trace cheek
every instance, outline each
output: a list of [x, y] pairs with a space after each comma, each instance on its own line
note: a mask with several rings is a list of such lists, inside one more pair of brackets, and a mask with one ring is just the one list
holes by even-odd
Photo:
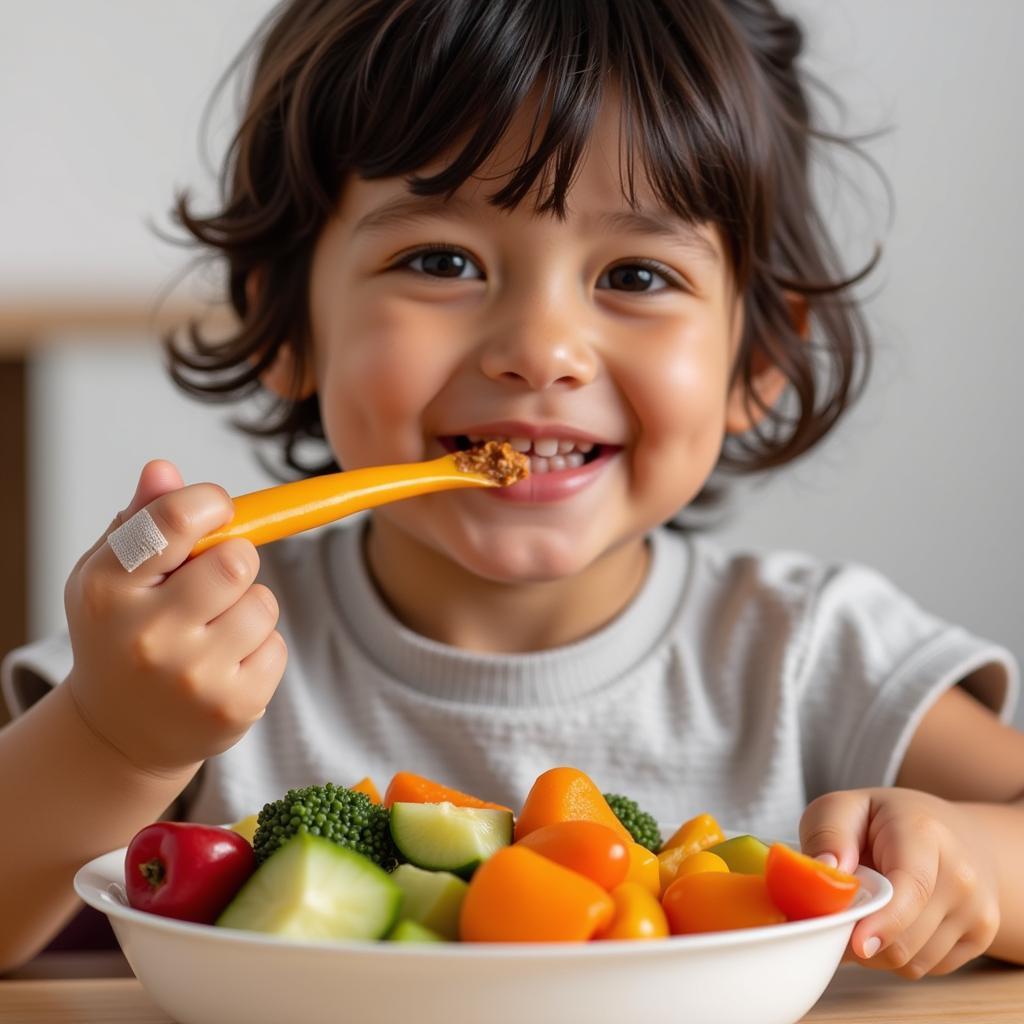
[[320, 380], [321, 411], [329, 442], [340, 462], [349, 468], [389, 460], [420, 458], [423, 426], [420, 416], [439, 386], [437, 361], [430, 354], [439, 350], [428, 327], [398, 304], [384, 305], [372, 309], [352, 310], [344, 323], [335, 323], [323, 341]]
[[623, 387], [637, 424], [637, 442], [633, 455], [634, 486], [662, 494], [665, 505], [675, 510], [698, 493], [717, 460], [724, 435], [728, 381], [727, 341], [718, 331], [705, 332], [696, 328], [685, 330], [656, 348], [623, 375]]

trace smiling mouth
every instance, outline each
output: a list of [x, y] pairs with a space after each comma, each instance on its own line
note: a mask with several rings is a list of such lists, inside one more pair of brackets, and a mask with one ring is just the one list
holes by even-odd
[[507, 441], [514, 450], [526, 455], [530, 460], [530, 472], [537, 475], [579, 468], [596, 460], [604, 453], [612, 450], [610, 446], [570, 439], [513, 437], [498, 435], [451, 435], [438, 438], [447, 451], [466, 450], [489, 441]]

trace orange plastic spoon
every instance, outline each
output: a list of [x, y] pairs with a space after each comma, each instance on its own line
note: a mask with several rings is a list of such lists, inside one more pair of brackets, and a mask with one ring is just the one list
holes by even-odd
[[452, 453], [436, 459], [423, 462], [356, 469], [283, 484], [233, 498], [235, 513], [230, 523], [198, 540], [190, 554], [190, 558], [229, 538], [243, 537], [257, 546], [325, 524], [372, 507], [426, 493], [458, 488], [507, 486], [528, 475], [528, 459], [505, 443], [489, 442], [481, 448]]

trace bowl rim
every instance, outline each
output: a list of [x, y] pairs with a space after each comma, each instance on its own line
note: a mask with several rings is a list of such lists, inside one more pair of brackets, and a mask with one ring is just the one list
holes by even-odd
[[650, 940], [603, 940], [599, 942], [558, 943], [404, 943], [346, 940], [312, 941], [286, 939], [264, 934], [177, 920], [132, 908], [125, 901], [123, 868], [127, 846], [96, 856], [75, 873], [74, 890], [87, 905], [125, 923], [180, 936], [201, 937], [209, 941], [300, 951], [354, 953], [393, 956], [494, 958], [509, 957], [518, 959], [542, 954], [546, 958], [600, 957], [608, 954], [647, 955], [753, 944], [827, 931], [853, 923], [880, 909], [891, 899], [892, 884], [878, 872], [861, 864], [855, 872], [862, 885], [852, 907], [834, 914], [771, 925], [717, 932], [675, 936]]

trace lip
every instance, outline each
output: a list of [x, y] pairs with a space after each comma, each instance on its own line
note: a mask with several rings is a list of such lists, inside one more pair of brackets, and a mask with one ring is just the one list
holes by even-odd
[[515, 503], [550, 503], [565, 500], [575, 495], [595, 481], [622, 449], [621, 445], [613, 444], [595, 434], [562, 424], [549, 423], [540, 425], [521, 421], [501, 421], [464, 427], [437, 437], [445, 449], [450, 447], [450, 439], [459, 436], [479, 436], [524, 437], [532, 440], [552, 437], [582, 443], [590, 443], [599, 449], [597, 456], [582, 466], [530, 475], [525, 479], [508, 487], [489, 489], [477, 492], [482, 498]]
[[450, 431], [446, 431], [444, 436], [480, 436], [495, 435], [505, 437], [522, 437], [532, 440], [543, 438], [555, 438], [611, 447], [621, 447], [593, 433], [560, 423], [539, 424], [520, 421], [502, 421], [480, 424], [475, 424]]
[[604, 446], [600, 454], [592, 461], [578, 468], [552, 471], [542, 474], [531, 474], [526, 478], [508, 487], [491, 488], [477, 493], [484, 497], [499, 501], [518, 503], [539, 503], [554, 502], [570, 498], [594, 482], [620, 452], [622, 448], [611, 446]]

